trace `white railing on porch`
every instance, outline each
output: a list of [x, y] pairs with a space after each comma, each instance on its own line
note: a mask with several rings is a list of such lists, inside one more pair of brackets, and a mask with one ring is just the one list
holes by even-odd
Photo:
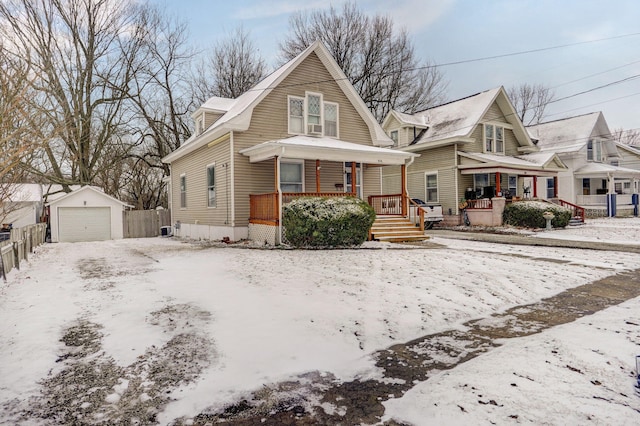
[[[583, 206], [606, 206], [607, 202], [607, 194], [603, 195], [578, 195], [576, 198], [576, 204]], [[632, 205], [632, 194], [618, 194], [616, 198], [616, 204], [620, 206], [625, 205]]]

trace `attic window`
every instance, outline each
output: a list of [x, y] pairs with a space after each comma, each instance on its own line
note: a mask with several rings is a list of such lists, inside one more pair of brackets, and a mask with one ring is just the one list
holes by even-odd
[[600, 140], [589, 139], [587, 143], [587, 160], [595, 162], [602, 162], [602, 146]]
[[393, 141], [394, 142], [394, 146], [397, 146], [398, 144], [398, 130], [395, 130], [390, 132], [390, 137]]
[[295, 134], [335, 137], [339, 137], [339, 105], [336, 103], [324, 101], [322, 94], [316, 93], [307, 93], [305, 97], [288, 96], [288, 133]]
[[484, 139], [485, 143], [484, 147], [484, 151], [488, 153], [504, 153], [504, 127], [499, 126], [491, 124], [484, 124]]

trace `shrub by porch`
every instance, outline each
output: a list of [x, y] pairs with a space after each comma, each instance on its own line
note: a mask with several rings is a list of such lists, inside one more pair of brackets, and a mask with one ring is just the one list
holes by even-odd
[[321, 197], [302, 197], [289, 202], [283, 209], [283, 224], [286, 242], [296, 247], [307, 247], [312, 248], [357, 246], [367, 240], [369, 230], [374, 222], [376, 215], [374, 209], [365, 202], [355, 197], [325, 198]]
[[520, 201], [522, 202], [512, 203], [506, 206], [503, 212], [503, 220], [504, 224], [508, 225], [532, 228], [545, 228], [547, 220], [543, 217], [543, 213], [549, 211], [553, 213], [554, 217], [551, 221], [552, 227], [556, 228], [567, 227], [572, 216], [572, 211], [566, 208], [548, 203], [536, 201]]

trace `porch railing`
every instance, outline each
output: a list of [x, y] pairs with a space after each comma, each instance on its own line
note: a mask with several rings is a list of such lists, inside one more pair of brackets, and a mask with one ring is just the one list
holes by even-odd
[[368, 197], [368, 202], [375, 210], [376, 214], [381, 215], [402, 215], [402, 194], [393, 194], [391, 195], [373, 195]]
[[467, 205], [467, 209], [491, 209], [493, 208], [492, 204], [492, 200], [489, 198], [481, 198], [483, 199], [466, 200]]
[[[279, 225], [279, 215], [278, 192], [259, 194], [250, 194], [250, 211], [249, 222], [255, 224]], [[338, 197], [351, 196], [354, 194], [342, 192], [320, 193], [305, 193], [282, 193], [283, 206], [297, 198], [304, 197]]]
[[572, 216], [579, 218], [583, 223], [585, 220], [585, 209], [582, 207], [572, 203], [566, 201], [561, 199], [557, 199], [557, 203], [563, 207], [570, 209], [572, 212]]

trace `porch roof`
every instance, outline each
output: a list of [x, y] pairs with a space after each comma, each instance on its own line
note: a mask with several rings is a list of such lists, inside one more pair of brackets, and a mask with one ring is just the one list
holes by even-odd
[[499, 172], [535, 176], [555, 176], [558, 171], [566, 170], [566, 166], [559, 160], [555, 154], [549, 155], [540, 155], [540, 153], [530, 154], [514, 157], [510, 156], [481, 153], [473, 153], [457, 152], [461, 159], [459, 167], [462, 174], [489, 173]]
[[587, 177], [606, 178], [609, 176], [616, 178], [640, 178], [640, 170], [625, 168], [602, 163], [594, 163], [592, 162], [574, 171], [575, 176]]
[[279, 156], [294, 159], [317, 160], [348, 162], [355, 161], [368, 164], [387, 165], [396, 165], [409, 164], [420, 155], [401, 151], [353, 143], [325, 137], [294, 136], [287, 138], [267, 141], [242, 150], [239, 152], [248, 157], [251, 163], [259, 162]]

